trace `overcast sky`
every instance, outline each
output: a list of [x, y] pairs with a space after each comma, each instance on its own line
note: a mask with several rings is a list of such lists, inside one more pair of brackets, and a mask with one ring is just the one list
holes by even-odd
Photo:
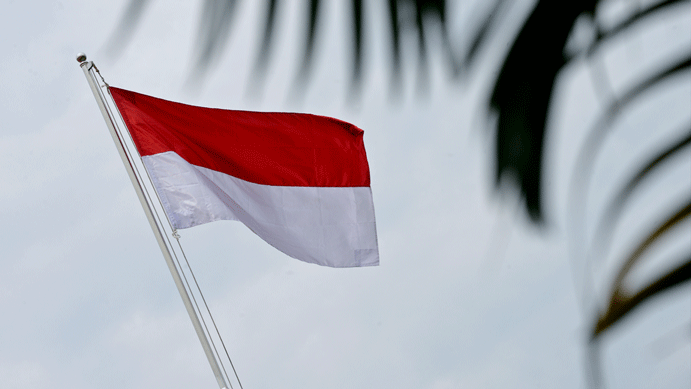
[[[227, 47], [195, 92], [185, 87], [193, 64], [201, 1], [151, 1], [130, 42], [117, 59], [104, 50], [128, 2], [62, 1], [4, 1], [0, 7], [0, 218], [0, 388], [216, 388], [215, 380], [75, 55], [82, 50], [95, 62], [110, 85], [189, 104], [230, 109], [306, 112], [338, 118], [362, 127], [370, 165], [381, 261], [379, 268], [333, 269], [299, 262], [275, 250], [238, 222], [218, 222], [181, 231], [183, 245], [212, 310], [244, 387], [252, 388], [585, 388], [587, 330], [593, 319], [582, 290], [584, 264], [569, 257], [566, 211], [570, 177], [578, 149], [601, 104], [586, 63], [578, 59], [563, 75], [550, 121], [546, 175], [548, 224], [543, 230], [529, 226], [512, 197], [492, 192], [491, 140], [484, 109], [487, 87], [503, 45], [499, 36], [466, 83], [451, 83], [437, 52], [430, 58], [431, 82], [427, 96], [415, 94], [415, 53], [404, 51], [406, 83], [398, 99], [390, 99], [383, 11], [373, 6], [364, 87], [360, 100], [349, 101], [348, 47], [341, 31], [347, 28], [346, 1], [330, 2], [311, 79], [301, 100], [290, 96], [302, 52], [303, 2], [294, 0], [280, 15], [275, 50], [260, 97], [248, 97], [263, 11], [258, 2], [241, 2]], [[603, 369], [611, 388], [691, 387], [691, 288], [688, 284], [646, 308], [604, 338]], [[647, 145], [682, 134], [691, 117], [691, 78], [687, 73], [639, 104], [640, 110], [623, 117], [594, 171], [591, 193], [595, 210], [604, 203], [602, 192], [612, 193], [616, 162], [645, 155]], [[616, 92], [671, 51], [691, 48], [691, 8], [687, 2], [660, 25], [613, 48], [604, 61]], [[691, 190], [691, 163], [679, 163], [637, 200], [638, 209], [657, 211], [662, 197], [681, 198]], [[451, 10], [457, 31], [474, 22], [472, 5]], [[689, 253], [689, 222], [667, 246], [673, 252]], [[634, 212], [622, 222], [640, 233], [640, 215]], [[529, 6], [519, 4], [509, 13], [519, 18]], [[508, 18], [502, 28], [510, 33], [518, 19]], [[609, 271], [605, 265], [595, 272], [605, 279]], [[617, 237], [623, 246], [634, 233]]]

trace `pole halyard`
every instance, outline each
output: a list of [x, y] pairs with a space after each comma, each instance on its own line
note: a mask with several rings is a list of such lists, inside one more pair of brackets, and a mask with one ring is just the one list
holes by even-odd
[[98, 80], [94, 73], [95, 65], [82, 53], [78, 53], [77, 59], [84, 73], [118, 151], [127, 171], [156, 239], [189, 315], [220, 388], [225, 389], [230, 388], [217, 356], [214, 353], [206, 333], [182, 280], [178, 269], [175, 264], [170, 250], [163, 236], [162, 228], [157, 221], [152, 210], [151, 205], [144, 192], [140, 179], [134, 170], [132, 163], [125, 149], [125, 145], [116, 128], [116, 124], [104, 100], [105, 95], [98, 84]]

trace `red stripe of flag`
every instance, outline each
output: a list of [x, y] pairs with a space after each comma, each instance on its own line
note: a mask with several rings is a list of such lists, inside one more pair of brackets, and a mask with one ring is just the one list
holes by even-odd
[[174, 152], [191, 164], [222, 172], [252, 183], [277, 186], [352, 187], [370, 187], [369, 169], [363, 142], [363, 131], [354, 125], [332, 118], [307, 114], [239, 111], [197, 107], [169, 101], [117, 88], [111, 86], [110, 91], [141, 156], [153, 155], [169, 151]]

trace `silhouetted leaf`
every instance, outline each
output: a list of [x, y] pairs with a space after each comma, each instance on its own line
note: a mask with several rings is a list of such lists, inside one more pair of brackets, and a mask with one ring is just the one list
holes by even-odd
[[672, 215], [651, 232], [636, 248], [629, 257], [625, 259], [624, 264], [618, 274], [614, 283], [614, 287], [606, 313], [599, 318], [593, 329], [593, 337], [597, 337], [604, 331], [619, 321], [645, 300], [680, 283], [691, 279], [691, 261], [685, 264], [664, 276], [634, 295], [628, 295], [624, 289], [624, 282], [626, 277], [635, 264], [639, 262], [643, 254], [657, 241], [674, 227], [691, 216], [691, 199], [687, 204]]
[[635, 308], [646, 302], [649, 298], [657, 296], [671, 288], [679, 285], [685, 282], [691, 281], [691, 257], [689, 257], [684, 264], [675, 269], [651, 284], [634, 295], [628, 296], [619, 294], [613, 297], [607, 312], [603, 316], [599, 318], [592, 332], [592, 340], [598, 337], [604, 332], [622, 319]]
[[[418, 35], [418, 50], [420, 85], [424, 87], [427, 83], [427, 63], [428, 51], [425, 31], [430, 28], [429, 23], [440, 29], [442, 41], [442, 50], [455, 75], [459, 71], [446, 29], [446, 0], [388, 0], [388, 6], [392, 59], [392, 85], [400, 85], [401, 54], [400, 49], [401, 35], [411, 29]], [[200, 21], [200, 30], [197, 40], [197, 45], [200, 49], [196, 56], [194, 71], [197, 77], [203, 76], [215, 58], [223, 49], [228, 36], [236, 8], [237, 0], [205, 0]], [[304, 50], [295, 83], [296, 88], [303, 86], [310, 74], [319, 30], [318, 26], [324, 4], [319, 0], [310, 0], [307, 9], [307, 27]], [[356, 90], [362, 82], [364, 45], [366, 41], [363, 22], [366, 18], [364, 3], [360, 0], [352, 0], [353, 69], [352, 86]], [[278, 4], [278, 0], [268, 0], [261, 46], [255, 65], [254, 76], [255, 81], [263, 79], [269, 59], [276, 21]], [[124, 45], [140, 18], [145, 0], [131, 0], [127, 11], [114, 35], [113, 42]], [[113, 45], [112, 54], [118, 54], [117, 45]], [[400, 12], [403, 9], [411, 12]]]
[[628, 202], [631, 195], [640, 185], [647, 178], [666, 162], [680, 152], [686, 147], [691, 146], [691, 129], [688, 135], [676, 141], [649, 161], [641, 166], [636, 172], [618, 192], [609, 203], [603, 212], [594, 234], [595, 240], [593, 247], [593, 256], [600, 257], [604, 257], [615, 226], [619, 219], [622, 211]]
[[363, 40], [363, 5], [361, 0], [352, 0], [353, 34], [353, 64], [352, 87], [359, 91], [362, 80], [362, 68], [363, 54], [362, 50]]
[[195, 63], [195, 70], [198, 76], [202, 76], [205, 74], [213, 60], [219, 56], [229, 36], [230, 28], [232, 23], [237, 0], [205, 0], [203, 7], [198, 40], [200, 48]]
[[389, 0], [388, 3], [389, 7], [390, 29], [391, 34], [390, 39], [391, 39], [392, 61], [393, 70], [392, 75], [392, 85], [396, 86], [400, 85], [401, 64], [400, 53], [400, 27], [398, 17], [398, 0]]
[[400, 84], [401, 59], [400, 44], [402, 35], [411, 29], [418, 35], [418, 84], [420, 88], [426, 88], [428, 81], [427, 57], [428, 57], [426, 30], [434, 26], [439, 28], [442, 40], [442, 50], [447, 55], [447, 59], [453, 70], [456, 66], [447, 33], [446, 0], [388, 0], [392, 57], [392, 85], [397, 88]]
[[498, 113], [495, 160], [496, 180], [498, 185], [505, 175], [515, 177], [521, 194], [525, 199], [527, 211], [532, 220], [538, 223], [543, 221], [541, 191], [542, 158], [546, 119], [556, 77], [565, 63], [563, 53], [565, 44], [576, 18], [583, 13], [593, 13], [596, 1], [566, 2], [542, 1], [538, 3], [526, 22], [510, 50], [495, 84], [490, 103], [492, 108]]
[[319, 16], [320, 6], [320, 0], [310, 0], [309, 6], [308, 17], [307, 34], [305, 40], [305, 46], [302, 63], [297, 77], [296, 84], [300, 86], [306, 81], [311, 69], [313, 54], [317, 31], [317, 24]]
[[107, 45], [106, 44], [107, 50], [111, 55], [115, 57], [119, 56], [124, 48], [130, 40], [134, 31], [142, 16], [144, 8], [147, 3], [147, 0], [130, 0], [124, 14], [121, 18], [119, 23], [114, 32], [111, 36]]
[[633, 15], [627, 18], [611, 29], [606, 31], [598, 30], [596, 40], [597, 44], [593, 45], [590, 50], [591, 53], [597, 49], [599, 43], [609, 40], [629, 31], [642, 21], [646, 21], [649, 17], [657, 15], [660, 11], [668, 11], [672, 6], [686, 2], [689, 0], [666, 0], [655, 4], [649, 5], [648, 7], [640, 10]]
[[[675, 76], [691, 67], [691, 56], [671, 65], [654, 75], [639, 82], [612, 102], [603, 112], [589, 132], [577, 156], [569, 192], [569, 218], [575, 233], [583, 229], [583, 218], [585, 214], [586, 196], [589, 186], [589, 178], [592, 172], [597, 157], [606, 137], [613, 128], [612, 124], [624, 109], [647, 92], [669, 78]], [[581, 239], [574, 239], [580, 242]]]
[[276, 22], [276, 18], [277, 0], [268, 0], [267, 6], [261, 46], [254, 68], [254, 79], [256, 80], [263, 79], [267, 68], [269, 57], [274, 34], [273, 33]]
[[427, 54], [425, 32], [425, 28], [423, 24], [423, 11], [424, 13], [423, 4], [426, 2], [418, 1], [415, 4], [415, 26], [418, 33], [418, 59], [419, 65], [418, 69], [419, 83], [420, 88], [426, 88], [428, 80], [427, 75], [428, 75]]
[[480, 48], [484, 46], [487, 42], [491, 28], [496, 23], [500, 11], [505, 4], [507, 0], [495, 0], [492, 8], [484, 19], [482, 23], [475, 34], [467, 51], [460, 65], [467, 68], [471, 67]]
[[670, 216], [662, 223], [642, 241], [628, 258], [624, 261], [624, 265], [616, 277], [615, 284], [619, 289], [623, 288], [623, 282], [626, 276], [634, 265], [638, 262], [644, 252], [657, 240], [664, 234], [683, 220], [691, 215], [691, 200], [690, 200], [674, 214]]

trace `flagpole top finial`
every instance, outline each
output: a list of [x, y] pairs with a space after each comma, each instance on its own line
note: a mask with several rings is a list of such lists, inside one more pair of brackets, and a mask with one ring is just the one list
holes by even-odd
[[86, 54], [80, 52], [80, 53], [77, 54], [76, 59], [79, 63], [82, 63], [86, 61], [87, 59], [87, 58]]

